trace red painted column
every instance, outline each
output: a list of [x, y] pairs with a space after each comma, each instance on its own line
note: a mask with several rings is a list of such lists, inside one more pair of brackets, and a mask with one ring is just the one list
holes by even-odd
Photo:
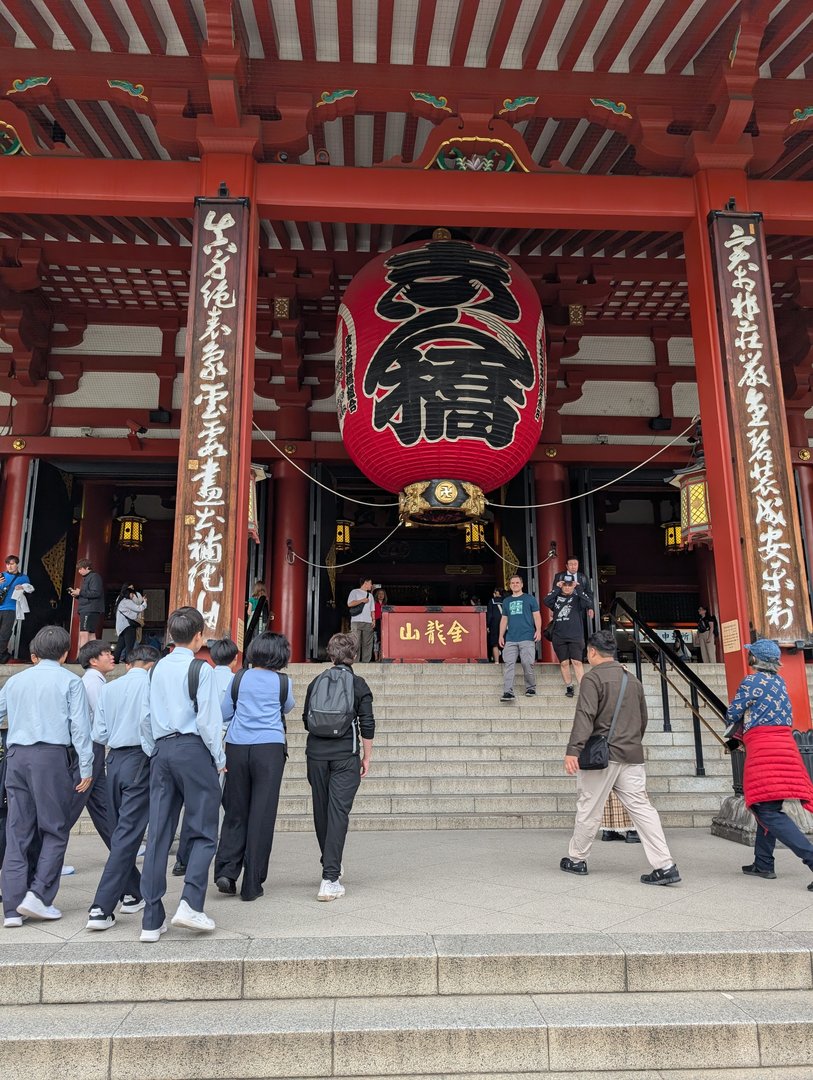
[[[540, 598], [548, 593], [554, 574], [564, 568], [571, 542], [569, 510], [567, 504], [544, 507], [536, 510], [537, 550], [541, 559], [548, 552], [551, 541], [556, 541], [558, 556], [540, 567]], [[536, 503], [555, 503], [567, 498], [570, 494], [568, 470], [565, 466], [555, 462], [538, 462], [533, 465]], [[542, 662], [557, 663], [552, 644], [542, 637]], [[550, 622], [551, 612], [542, 605], [542, 617], [543, 629]]]
[[[717, 319], [712, 256], [707, 225], [709, 210], [722, 208], [723, 202], [712, 202], [707, 175], [701, 171], [694, 178], [696, 205], [695, 219], [685, 231], [685, 254], [696, 371], [708, 484], [710, 515], [713, 532], [721, 644], [723, 623], [737, 622], [742, 643], [752, 640], [745, 586], [745, 571], [741, 554], [734, 472], [723, 378], [724, 365]], [[728, 692], [731, 697], [747, 671], [746, 655], [741, 648], [723, 654]], [[746, 177], [734, 172], [726, 188], [743, 209], [747, 204]]]
[[[700, 603], [718, 618], [718, 625], [720, 619], [719, 610], [719, 602], [716, 577], [714, 555], [713, 551], [706, 547], [698, 547], [695, 551], [698, 570]], [[718, 639], [716, 646], [717, 660], [719, 663], [721, 645]]]
[[[309, 480], [289, 461], [281, 461], [274, 465], [275, 512], [271, 553], [271, 587], [270, 606], [275, 615], [273, 630], [286, 635], [291, 643], [291, 662], [302, 662], [305, 658], [305, 642], [308, 566], [301, 559], [308, 559], [308, 543]], [[300, 558], [288, 561], [288, 540]], [[299, 467], [307, 469], [307, 462], [297, 461]]]
[[4, 559], [9, 554], [19, 554], [22, 540], [26, 495], [32, 457], [20, 455], [6, 458], [3, 465], [0, 487], [0, 559]]

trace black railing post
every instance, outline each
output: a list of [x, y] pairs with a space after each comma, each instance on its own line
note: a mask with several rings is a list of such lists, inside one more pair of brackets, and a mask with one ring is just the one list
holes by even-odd
[[743, 796], [743, 779], [745, 759], [745, 752], [741, 750], [733, 750], [730, 755], [731, 757], [733, 790], [735, 795]]
[[695, 686], [691, 684], [690, 692], [695, 750], [696, 768], [695, 767], [696, 776], [705, 776], [703, 751], [700, 722], [698, 715], [699, 705], [699, 696]]
[[658, 653], [658, 666], [661, 682], [661, 689], [663, 712], [663, 731], [668, 733], [672, 731], [668, 693], [668, 684], [666, 680], [666, 658], [664, 652], [659, 650]]
[[640, 651], [641, 647], [640, 642], [640, 631], [637, 622], [633, 622], [633, 630], [634, 656], [636, 676], [640, 682], [642, 678], [642, 671]]

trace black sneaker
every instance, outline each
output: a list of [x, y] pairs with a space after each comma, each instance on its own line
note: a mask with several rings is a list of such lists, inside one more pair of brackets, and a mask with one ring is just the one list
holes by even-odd
[[572, 684], [566, 686], [565, 694], [569, 698], [574, 698], [574, 688]]
[[625, 838], [623, 834], [615, 830], [604, 829], [602, 832], [601, 840], [605, 842], [616, 841], [623, 841]]
[[754, 862], [753, 864], [742, 866], [742, 872], [749, 876], [755, 876], [767, 879], [776, 879], [777, 876], [775, 872], [771, 870], [760, 870]]
[[532, 687], [525, 689], [525, 697], [531, 697], [536, 696], [536, 689]]
[[186, 872], [186, 865], [180, 862], [181, 861], [176, 861], [172, 869], [172, 876], [179, 877], [184, 877]]
[[505, 691], [500, 700], [502, 702], [513, 702], [515, 699], [515, 694], [511, 691]]
[[623, 838], [627, 844], [640, 844], [641, 842], [638, 832], [635, 830], [628, 830]]
[[678, 883], [682, 880], [677, 867], [674, 863], [672, 866], [666, 869], [659, 869], [653, 870], [650, 874], [642, 875], [640, 879], [642, 883], [654, 885], [670, 885]]
[[583, 860], [573, 860], [568, 857], [563, 857], [560, 862], [560, 869], [566, 872], [579, 875], [588, 875], [587, 863]]
[[214, 881], [219, 892], [229, 895], [236, 895], [236, 885], [235, 881], [224, 876], [220, 876]]
[[90, 930], [101, 931], [105, 930], [115, 925], [116, 920], [114, 914], [105, 914], [100, 907], [94, 907], [90, 910], [88, 920], [86, 924], [86, 929]]

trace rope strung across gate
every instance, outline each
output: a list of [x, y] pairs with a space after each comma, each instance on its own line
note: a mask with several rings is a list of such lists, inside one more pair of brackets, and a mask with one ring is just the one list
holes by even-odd
[[507, 559], [484, 538], [483, 541], [484, 545], [498, 557], [504, 565], [515, 567], [518, 569], [534, 569], [543, 565], [558, 554], [554, 551], [549, 551], [546, 557], [536, 564], [517, 564], [512, 561]]
[[297, 560], [311, 567], [331, 570], [344, 568], [350, 566], [367, 559], [370, 555], [387, 542], [394, 534], [397, 530], [401, 528], [403, 523], [399, 521], [397, 525], [377, 544], [362, 556], [344, 563], [322, 564], [312, 562], [304, 558], [294, 551], [290, 539], [288, 542], [288, 550], [286, 554], [287, 561], [291, 564]]

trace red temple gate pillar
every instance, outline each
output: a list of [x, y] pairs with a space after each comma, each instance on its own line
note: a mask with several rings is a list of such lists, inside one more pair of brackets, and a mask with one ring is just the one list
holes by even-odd
[[0, 489], [0, 561], [10, 554], [19, 554], [23, 533], [27, 490], [32, 457], [20, 455], [6, 458], [3, 465]]
[[[305, 658], [308, 569], [306, 561], [308, 554], [309, 479], [291, 461], [283, 460], [274, 465], [274, 495], [275, 509], [271, 551], [271, 588], [270, 607], [275, 615], [273, 630], [286, 635], [291, 643], [291, 662], [302, 662]], [[307, 469], [307, 462], [298, 461], [299, 467]], [[295, 558], [289, 550], [300, 557]]]
[[[557, 557], [539, 568], [540, 599], [549, 592], [549, 587], [555, 573], [564, 568], [571, 544], [567, 504], [543, 506], [536, 510], [537, 549], [541, 558], [548, 552], [552, 541], [556, 543]], [[536, 503], [560, 503], [570, 495], [568, 467], [554, 462], [536, 462], [533, 466]], [[552, 644], [543, 637], [541, 661], [557, 663]], [[543, 629], [550, 623], [551, 613], [543, 604], [541, 608]]]

